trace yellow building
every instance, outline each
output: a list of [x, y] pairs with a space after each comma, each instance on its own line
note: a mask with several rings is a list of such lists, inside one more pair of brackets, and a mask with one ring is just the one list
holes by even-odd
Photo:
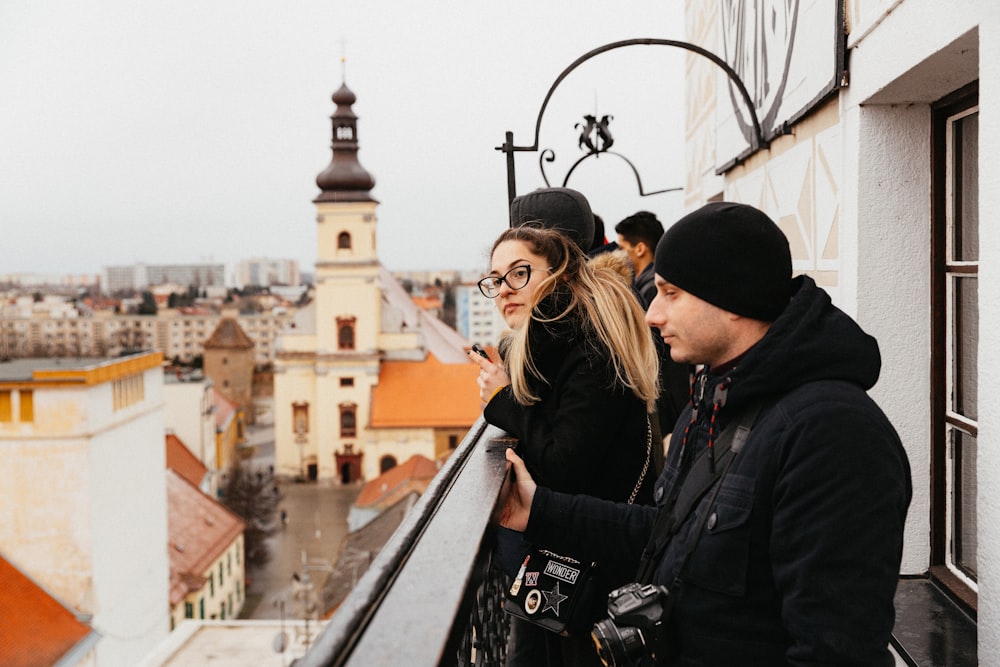
[[216, 426], [215, 441], [215, 470], [223, 472], [236, 460], [238, 447], [246, 442], [245, 414], [243, 409], [217, 390], [212, 388], [214, 414]]
[[243, 544], [244, 522], [220, 503], [203, 494], [199, 488], [173, 470], [167, 470], [167, 503], [169, 527], [170, 589], [171, 629], [186, 619], [214, 619], [223, 620], [236, 617], [242, 608], [245, 598], [245, 564]]
[[[343, 84], [334, 95], [332, 163], [317, 178], [317, 254], [314, 302], [297, 313], [293, 327], [282, 333], [277, 343], [274, 386], [276, 470], [277, 474], [351, 482], [374, 477], [416, 453], [433, 459], [448, 451], [447, 442], [468, 430], [480, 413], [475, 380], [478, 367], [468, 361], [463, 350], [469, 344], [456, 332], [417, 307], [395, 279], [378, 261], [376, 245], [376, 200], [370, 195], [375, 179], [358, 163], [357, 118], [352, 109], [356, 96]], [[419, 393], [426, 410], [418, 419], [381, 425], [374, 420], [376, 389], [384, 380], [388, 361], [428, 366], [426, 381], [412, 388], [412, 399]], [[446, 400], [455, 392], [465, 390], [457, 404]], [[399, 401], [401, 392], [393, 390], [383, 400]], [[452, 367], [453, 373], [437, 373], [435, 364]], [[434, 379], [446, 377], [447, 387]]]

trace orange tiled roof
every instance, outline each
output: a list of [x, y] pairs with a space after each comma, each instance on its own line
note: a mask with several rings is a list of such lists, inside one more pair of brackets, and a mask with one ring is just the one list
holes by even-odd
[[167, 470], [168, 547], [170, 566], [170, 605], [178, 604], [190, 591], [199, 590], [204, 584], [203, 573], [226, 551], [245, 528], [244, 522], [223, 505], [204, 494], [195, 486], [173, 471]]
[[220, 320], [215, 330], [203, 344], [204, 349], [228, 348], [226, 349], [254, 349], [254, 343], [244, 331], [235, 319], [230, 317], [225, 317]]
[[166, 458], [167, 468], [173, 470], [196, 487], [200, 485], [208, 470], [175, 434], [167, 434], [165, 438], [166, 442]]
[[47, 667], [57, 663], [72, 649], [92, 633], [90, 627], [78, 620], [75, 614], [51, 596], [4, 558], [0, 556], [0, 616], [3, 626], [0, 636], [0, 664], [28, 667]]
[[421, 455], [413, 455], [407, 461], [392, 468], [381, 475], [365, 484], [353, 504], [358, 507], [364, 507], [376, 505], [382, 505], [387, 506], [393, 504], [412, 490], [422, 493], [438, 471], [437, 463]]
[[370, 428], [434, 427], [441, 428], [470, 428], [482, 412], [476, 380], [479, 369], [475, 363], [443, 364], [430, 352], [424, 361], [386, 361], [381, 364], [378, 384], [372, 392]]
[[435, 296], [429, 296], [419, 297], [415, 296], [411, 297], [414, 303], [419, 307], [425, 310], [442, 309], [442, 303], [441, 299]]

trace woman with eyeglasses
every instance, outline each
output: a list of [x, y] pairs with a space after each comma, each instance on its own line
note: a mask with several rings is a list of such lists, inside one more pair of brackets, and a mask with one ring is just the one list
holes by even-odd
[[[492, 247], [489, 274], [478, 283], [483, 294], [492, 300], [510, 329], [499, 342], [499, 364], [471, 352], [469, 357], [481, 367], [478, 382], [486, 421], [518, 438], [517, 450], [537, 483], [562, 492], [581, 493], [621, 502], [650, 503], [656, 474], [648, 417], [658, 395], [658, 361], [651, 333], [631, 289], [631, 270], [625, 257], [610, 252], [589, 260], [574, 243], [558, 231], [527, 225], [505, 230]], [[512, 617], [512, 639], [508, 646], [508, 665], [601, 665], [589, 637], [560, 637]], [[608, 589], [626, 582], [606, 582]]]

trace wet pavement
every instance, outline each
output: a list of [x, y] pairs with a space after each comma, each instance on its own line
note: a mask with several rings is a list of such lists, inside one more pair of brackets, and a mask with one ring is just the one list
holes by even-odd
[[[305, 574], [319, 588], [337, 559], [340, 547], [348, 532], [347, 519], [349, 508], [361, 489], [361, 485], [343, 486], [325, 482], [296, 483], [290, 480], [279, 480], [279, 489], [283, 497], [280, 507], [287, 512], [287, 524], [267, 541], [272, 559], [262, 568], [249, 569], [246, 600], [239, 618], [250, 619], [280, 619], [282, 615], [281, 602], [285, 602], [285, 619], [300, 615], [293, 592], [300, 588]], [[247, 440], [255, 446], [254, 464], [262, 466], [273, 464], [273, 431], [268, 427], [254, 427]], [[293, 575], [301, 581], [296, 582]]]

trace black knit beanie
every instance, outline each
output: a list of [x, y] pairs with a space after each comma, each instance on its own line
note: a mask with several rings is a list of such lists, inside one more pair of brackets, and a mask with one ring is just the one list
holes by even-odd
[[753, 207], [738, 203], [718, 202], [708, 204], [682, 218], [667, 229], [657, 244], [654, 263], [654, 271], [665, 280], [711, 304], [732, 313], [763, 321], [773, 322], [787, 305], [791, 294], [791, 258], [787, 238], [774, 222], [764, 213]]
[[527, 222], [540, 221], [543, 227], [557, 229], [567, 235], [585, 252], [589, 250], [593, 243], [595, 223], [593, 214], [588, 201], [580, 192], [567, 188], [542, 188], [517, 197], [510, 204], [510, 227], [518, 227]]

